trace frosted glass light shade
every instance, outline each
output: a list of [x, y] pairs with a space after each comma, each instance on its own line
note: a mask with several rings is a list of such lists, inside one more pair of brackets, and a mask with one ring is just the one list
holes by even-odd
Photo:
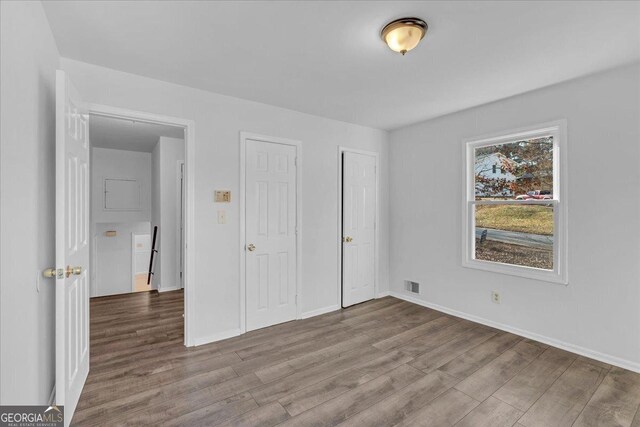
[[386, 25], [382, 31], [381, 36], [390, 49], [403, 55], [417, 46], [426, 33], [428, 27], [425, 21], [415, 18], [404, 18], [392, 22]]

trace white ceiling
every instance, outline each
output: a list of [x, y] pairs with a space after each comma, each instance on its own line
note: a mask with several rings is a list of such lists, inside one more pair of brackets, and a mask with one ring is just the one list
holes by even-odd
[[184, 139], [184, 129], [180, 127], [152, 124], [127, 120], [91, 115], [90, 118], [90, 140], [93, 147], [143, 152], [152, 152], [160, 136]]
[[[640, 2], [588, 1], [523, 2], [439, 1], [432, 2], [316, 1], [281, 2], [133, 1], [43, 1], [61, 56], [219, 93], [367, 126], [390, 129], [640, 60]], [[430, 28], [422, 44], [404, 57], [389, 50], [379, 38], [379, 31], [389, 20], [413, 15], [427, 20]]]

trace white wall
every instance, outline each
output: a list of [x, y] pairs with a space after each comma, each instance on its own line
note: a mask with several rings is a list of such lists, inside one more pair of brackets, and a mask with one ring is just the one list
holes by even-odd
[[[0, 404], [48, 404], [54, 381], [54, 280], [41, 278], [41, 270], [54, 266], [54, 229], [55, 193], [54, 189], [55, 125], [55, 71], [59, 64], [58, 51], [40, 2], [4, 2], [0, 3], [0, 140], [0, 393]], [[40, 292], [36, 288], [36, 281], [40, 281]]]
[[[138, 222], [151, 220], [151, 207], [152, 191], [151, 184], [152, 174], [151, 170], [152, 162], [151, 153], [100, 148], [94, 147], [91, 151], [91, 175], [92, 223], [109, 222]], [[140, 210], [132, 211], [117, 211], [104, 209], [104, 178], [116, 178], [135, 179], [139, 182], [141, 197]]]
[[[148, 153], [92, 147], [91, 152], [91, 226], [93, 240], [91, 250], [91, 297], [131, 292], [132, 253], [130, 232], [149, 233], [151, 217], [152, 182], [152, 154]], [[104, 178], [117, 178], [136, 179], [140, 186], [141, 197], [140, 210], [134, 211], [117, 211], [104, 209]], [[117, 237], [107, 237], [103, 235], [106, 230], [118, 231]]]
[[153, 202], [155, 217], [157, 211], [157, 222], [153, 222], [152, 226], [158, 225], [158, 235], [156, 245], [158, 259], [154, 261], [157, 268], [154, 271], [153, 281], [154, 287], [160, 291], [172, 290], [180, 288], [179, 265], [178, 206], [179, 201], [177, 193], [178, 189], [177, 180], [179, 175], [177, 167], [179, 160], [185, 161], [185, 141], [180, 139], [165, 137], [160, 137], [153, 154], [158, 159], [154, 159], [154, 166], [158, 169], [153, 171], [153, 176], [157, 178], [153, 183], [153, 193], [156, 198]]
[[[244, 131], [293, 139], [302, 141], [302, 293], [300, 301], [304, 313], [339, 305], [337, 276], [338, 272], [337, 237], [337, 162], [339, 145], [381, 152], [381, 185], [380, 258], [379, 273], [381, 291], [386, 290], [388, 281], [388, 172], [387, 165], [388, 149], [386, 132], [202, 91], [62, 58], [62, 65], [84, 98], [90, 102], [195, 120], [195, 219], [195, 239], [190, 251], [194, 258], [195, 276], [193, 287], [195, 294], [195, 340], [201, 343], [239, 330], [239, 214], [238, 207], [239, 173], [239, 132]], [[227, 207], [227, 224], [216, 224], [217, 207], [213, 202], [214, 189], [231, 189], [233, 201]]]
[[[100, 223], [96, 224], [94, 237], [97, 255], [94, 263], [95, 287], [91, 289], [91, 297], [128, 293], [132, 292], [132, 277], [135, 266], [133, 261], [132, 244], [132, 233], [141, 234], [150, 234], [150, 222], [127, 222], [125, 223]], [[105, 235], [105, 231], [116, 231], [116, 236], [110, 237]], [[146, 261], [148, 267], [148, 257]], [[147, 271], [144, 267], [142, 271]]]
[[[575, 349], [640, 371], [640, 206], [639, 202], [640, 174], [640, 67], [635, 65], [561, 84], [397, 130], [391, 133], [390, 175], [391, 290], [407, 296], [402, 289], [403, 280], [410, 279], [422, 283], [420, 300], [513, 328], [552, 342], [565, 344]], [[561, 118], [567, 118], [568, 132], [569, 285], [566, 286], [463, 268], [461, 264], [462, 182], [462, 138], [516, 128]], [[491, 302], [490, 290], [500, 291], [502, 303], [498, 305]]]
[[[153, 236], [154, 226], [158, 226], [158, 232], [156, 236], [155, 249], [158, 250], [160, 243], [160, 226], [162, 218], [161, 201], [161, 153], [160, 144], [156, 144], [152, 153], [152, 199], [151, 222], [151, 233], [152, 245], [153, 243]], [[161, 280], [162, 269], [160, 256], [154, 256], [153, 267], [153, 275], [151, 285], [153, 289], [157, 289], [157, 285]]]

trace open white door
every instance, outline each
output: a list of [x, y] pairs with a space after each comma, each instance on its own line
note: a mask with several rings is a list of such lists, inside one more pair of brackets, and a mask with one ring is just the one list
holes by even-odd
[[376, 180], [376, 160], [374, 156], [350, 152], [343, 152], [343, 221], [342, 228], [343, 232], [342, 301], [342, 306], [346, 307], [375, 298], [375, 273], [376, 269], [375, 254], [375, 227], [377, 207]]
[[89, 370], [89, 290], [88, 285], [89, 271], [89, 154], [88, 115], [81, 102], [75, 89], [70, 85], [65, 72], [58, 70], [56, 76], [56, 293], [56, 405], [64, 405], [65, 425], [69, 425], [77, 404]]
[[296, 206], [297, 190], [296, 158], [297, 152], [296, 146], [247, 139], [245, 164], [246, 180], [245, 186], [246, 256], [246, 330], [248, 331], [296, 319], [297, 313], [297, 243], [296, 236], [297, 214]]

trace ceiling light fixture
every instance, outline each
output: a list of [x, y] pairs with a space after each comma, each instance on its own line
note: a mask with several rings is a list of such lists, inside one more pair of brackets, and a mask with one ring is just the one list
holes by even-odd
[[394, 51], [404, 55], [409, 51], [416, 47], [425, 35], [428, 28], [426, 21], [417, 18], [410, 17], [396, 20], [389, 23], [384, 27], [381, 33], [382, 40]]

